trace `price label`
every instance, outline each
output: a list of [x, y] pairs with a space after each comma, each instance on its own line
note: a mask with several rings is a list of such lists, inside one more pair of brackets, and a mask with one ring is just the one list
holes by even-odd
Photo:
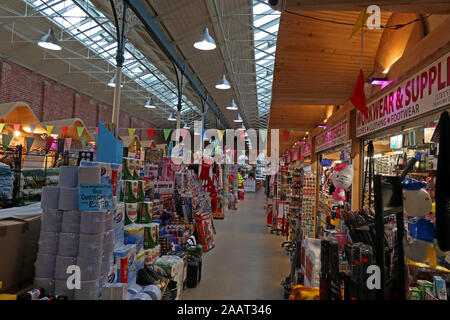
[[79, 190], [79, 210], [82, 211], [112, 210], [114, 208], [113, 193], [113, 189], [111, 184], [81, 184]]

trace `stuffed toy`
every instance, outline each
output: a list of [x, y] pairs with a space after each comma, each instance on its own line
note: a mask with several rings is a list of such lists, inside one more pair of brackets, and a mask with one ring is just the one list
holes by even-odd
[[333, 193], [333, 199], [338, 201], [342, 204], [346, 200], [345, 193], [345, 189], [348, 189], [352, 185], [353, 175], [353, 169], [352, 165], [345, 164], [339, 165], [335, 167], [335, 171], [332, 175], [333, 186], [334, 185], [336, 189]]
[[446, 255], [439, 248], [436, 238], [436, 229], [433, 223], [424, 217], [432, 211], [432, 200], [429, 193], [426, 191], [427, 183], [408, 178], [402, 182], [403, 194], [403, 204], [404, 212], [412, 219], [409, 219], [409, 231], [412, 241], [408, 242], [405, 236], [403, 240], [405, 255], [411, 260], [418, 262], [429, 262], [431, 268], [435, 268], [437, 264], [437, 260], [436, 253], [440, 256]]

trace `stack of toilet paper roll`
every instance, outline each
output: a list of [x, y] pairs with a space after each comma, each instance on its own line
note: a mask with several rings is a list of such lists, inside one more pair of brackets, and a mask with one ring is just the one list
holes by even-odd
[[[34, 287], [44, 287], [49, 295], [61, 295], [66, 296], [70, 299], [83, 300], [94, 300], [98, 299], [101, 287], [106, 283], [111, 271], [115, 238], [114, 233], [114, 211], [79, 211], [78, 203], [79, 183], [100, 183], [101, 169], [97, 167], [62, 166], [60, 170], [59, 185], [55, 187], [44, 187], [42, 193], [41, 206], [43, 210], [38, 254], [35, 264], [35, 272]], [[68, 286], [68, 278], [75, 272], [70, 270], [69, 266], [78, 266], [80, 270], [81, 289], [78, 289]]]

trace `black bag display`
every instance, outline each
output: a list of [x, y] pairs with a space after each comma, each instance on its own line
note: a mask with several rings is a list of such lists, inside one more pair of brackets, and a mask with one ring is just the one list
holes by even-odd
[[197, 257], [194, 257], [188, 262], [187, 267], [187, 288], [195, 288], [200, 280], [201, 280], [201, 258]]

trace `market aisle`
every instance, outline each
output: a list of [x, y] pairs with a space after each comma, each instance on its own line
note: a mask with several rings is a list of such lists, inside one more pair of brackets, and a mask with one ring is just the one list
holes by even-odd
[[196, 288], [184, 290], [183, 299], [187, 300], [202, 299], [208, 300], [215, 299], [283, 299], [283, 289], [280, 283], [289, 273], [289, 257], [281, 247], [282, 237], [270, 234], [266, 226], [266, 218], [264, 209], [265, 197], [264, 192], [255, 193], [246, 193], [245, 200], [240, 200], [237, 211], [227, 211], [225, 220], [214, 220], [217, 233], [215, 237], [216, 247], [209, 252], [204, 254], [203, 260], [202, 279]]

